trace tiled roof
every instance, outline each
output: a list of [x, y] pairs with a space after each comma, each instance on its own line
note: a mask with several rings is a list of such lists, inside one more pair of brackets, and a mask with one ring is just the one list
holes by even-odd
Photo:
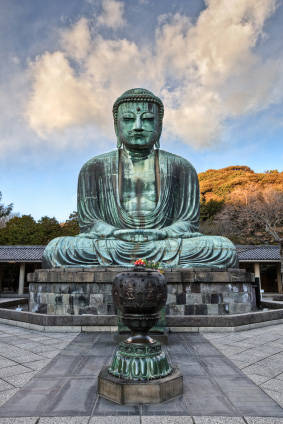
[[[0, 262], [16, 261], [17, 262], [31, 262], [35, 261], [40, 262], [42, 259], [43, 252], [46, 246], [0, 246]], [[280, 261], [279, 247], [276, 245], [262, 245], [258, 246], [252, 245], [237, 245], [236, 247], [240, 262], [241, 261]]]
[[252, 245], [237, 245], [236, 247], [238, 255], [240, 261], [280, 261], [279, 245], [262, 245], [258, 246]]
[[43, 252], [46, 246], [0, 246], [0, 262], [7, 262], [11, 261], [20, 262], [41, 262], [42, 258]]

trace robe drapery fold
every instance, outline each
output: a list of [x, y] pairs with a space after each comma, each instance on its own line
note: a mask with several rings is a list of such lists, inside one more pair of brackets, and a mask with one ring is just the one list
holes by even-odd
[[[124, 209], [120, 199], [119, 168], [120, 155], [118, 150], [95, 157], [87, 162], [83, 167], [80, 173], [78, 183], [78, 213], [81, 235], [74, 237], [63, 237], [57, 238], [50, 242], [43, 255], [43, 265], [45, 269], [57, 266], [104, 266], [115, 265], [126, 266], [133, 265], [134, 261], [139, 258], [162, 262], [164, 267], [215, 266], [220, 268], [237, 266], [237, 256], [234, 245], [227, 239], [222, 237], [204, 236], [198, 232], [199, 214], [199, 186], [197, 174], [192, 165], [185, 159], [164, 151], [155, 151], [159, 172], [156, 177], [159, 182], [159, 197], [155, 210], [146, 213], [134, 214], [129, 213]], [[139, 242], [129, 242], [119, 240], [112, 235], [116, 229], [143, 230], [162, 229], [166, 231], [168, 238], [163, 240]]]

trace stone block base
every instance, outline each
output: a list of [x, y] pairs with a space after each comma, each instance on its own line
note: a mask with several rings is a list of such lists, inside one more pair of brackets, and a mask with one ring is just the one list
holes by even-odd
[[111, 376], [107, 371], [107, 367], [103, 367], [98, 377], [98, 394], [103, 397], [120, 404], [156, 404], [164, 402], [183, 394], [183, 377], [178, 367], [173, 366], [173, 371], [169, 376], [155, 380], [143, 381], [135, 381], [125, 380]]
[[[249, 313], [251, 311], [253, 274], [240, 269], [229, 269], [225, 271], [215, 271], [208, 268], [197, 268], [193, 269], [166, 269], [164, 275], [166, 279], [168, 288], [168, 296], [165, 310], [166, 316], [217, 315], [229, 315]], [[117, 310], [113, 302], [111, 291], [114, 277], [122, 269], [116, 268], [61, 268], [48, 270], [38, 270], [28, 276], [30, 296], [30, 311], [40, 313], [52, 315], [117, 315]]]

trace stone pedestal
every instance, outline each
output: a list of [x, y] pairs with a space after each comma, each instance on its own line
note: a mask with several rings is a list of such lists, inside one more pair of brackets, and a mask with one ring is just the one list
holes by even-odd
[[173, 371], [169, 376], [155, 380], [144, 381], [136, 381], [119, 379], [110, 375], [107, 370], [108, 367], [103, 367], [98, 377], [98, 394], [101, 396], [120, 404], [158, 404], [183, 394], [183, 378], [178, 368], [178, 367], [173, 366]]
[[[244, 270], [238, 269], [230, 269], [226, 271], [216, 271], [206, 268], [197, 268], [193, 269], [174, 269], [166, 270], [164, 274], [167, 282], [168, 290], [167, 303], [165, 307], [166, 316], [209, 315], [220, 315], [243, 314], [251, 311], [252, 291], [252, 284], [254, 280], [254, 274], [248, 273]], [[37, 270], [28, 276], [30, 295], [30, 311], [54, 315], [82, 315], [86, 314], [99, 315], [117, 315], [117, 310], [113, 301], [111, 293], [112, 283], [115, 276], [122, 268], [64, 268], [45, 270]]]

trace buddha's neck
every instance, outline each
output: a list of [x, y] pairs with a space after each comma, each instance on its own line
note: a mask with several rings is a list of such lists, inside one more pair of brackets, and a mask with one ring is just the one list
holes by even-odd
[[153, 146], [149, 148], [137, 149], [132, 149], [128, 147], [124, 146], [123, 147], [123, 153], [128, 157], [135, 160], [142, 160], [146, 159], [155, 152]]

